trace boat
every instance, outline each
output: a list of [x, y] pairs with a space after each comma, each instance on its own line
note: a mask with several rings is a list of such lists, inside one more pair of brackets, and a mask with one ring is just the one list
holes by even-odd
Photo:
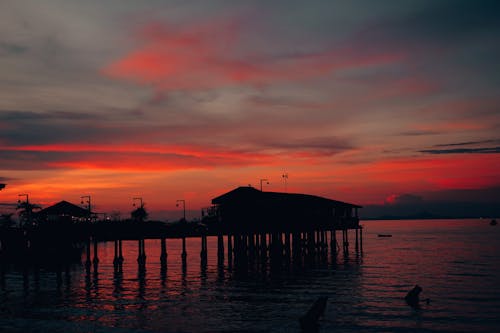
[[378, 234], [378, 237], [392, 237], [392, 234]]
[[497, 223], [496, 219], [492, 219], [490, 222], [490, 225], [493, 226], [497, 225]]

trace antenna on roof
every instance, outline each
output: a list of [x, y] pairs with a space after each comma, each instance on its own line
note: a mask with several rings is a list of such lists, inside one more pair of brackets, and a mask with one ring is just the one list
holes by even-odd
[[266, 184], [270, 184], [269, 183], [268, 179], [260, 179], [260, 190], [262, 193], [263, 189], [263, 182], [266, 182]]

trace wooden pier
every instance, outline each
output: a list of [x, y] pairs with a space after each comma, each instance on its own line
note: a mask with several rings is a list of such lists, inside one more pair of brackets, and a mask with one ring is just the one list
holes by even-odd
[[[259, 191], [251, 187], [240, 187], [212, 200], [212, 206], [203, 210], [201, 223], [196, 224], [184, 222], [168, 226], [159, 222], [108, 222], [68, 224], [52, 223], [43, 227], [21, 230], [12, 230], [0, 233], [0, 261], [15, 253], [18, 256], [26, 255], [46, 256], [55, 256], [47, 259], [56, 259], [69, 247], [75, 251], [85, 252], [85, 264], [87, 268], [99, 266], [98, 248], [101, 241], [114, 241], [114, 256], [113, 263], [118, 271], [124, 261], [132, 259], [124, 257], [122, 246], [124, 240], [137, 240], [138, 254], [136, 259], [140, 269], [145, 267], [147, 257], [145, 239], [160, 239], [160, 263], [166, 266], [168, 255], [168, 240], [177, 238], [182, 239], [181, 261], [185, 264], [188, 258], [186, 238], [197, 238], [200, 242], [200, 256], [202, 264], [206, 264], [208, 253], [207, 236], [217, 237], [217, 259], [219, 264], [227, 263], [228, 267], [236, 266], [243, 267], [257, 263], [269, 262], [272, 267], [280, 267], [284, 264], [301, 264], [314, 261], [327, 256], [329, 251], [333, 256], [340, 252], [348, 255], [350, 247], [350, 239], [354, 238], [354, 251], [358, 254], [363, 252], [363, 230], [360, 226], [357, 213], [360, 206], [315, 196]], [[51, 251], [46, 251], [51, 247], [55, 248]]]

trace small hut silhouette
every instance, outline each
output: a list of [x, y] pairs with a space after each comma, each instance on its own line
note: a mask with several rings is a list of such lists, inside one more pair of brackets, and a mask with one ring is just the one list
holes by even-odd
[[79, 206], [63, 200], [51, 206], [46, 208], [39, 211], [37, 215], [39, 221], [44, 222], [80, 222], [88, 220], [92, 214], [88, 209], [85, 209]]

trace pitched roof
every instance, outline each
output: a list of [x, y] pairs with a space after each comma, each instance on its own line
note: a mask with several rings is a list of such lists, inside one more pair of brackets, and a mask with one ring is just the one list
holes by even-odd
[[51, 206], [41, 210], [38, 214], [43, 215], [65, 215], [77, 217], [86, 217], [90, 214], [88, 210], [63, 200], [63, 201]]
[[246, 187], [239, 187], [222, 195], [212, 199], [212, 204], [221, 204], [225, 202], [234, 200], [243, 201], [250, 201], [260, 199], [272, 201], [273, 200], [287, 200], [305, 204], [331, 204], [337, 206], [348, 206], [362, 208], [362, 206], [313, 195], [293, 193], [269, 192], [260, 191], [252, 187], [248, 186]]

